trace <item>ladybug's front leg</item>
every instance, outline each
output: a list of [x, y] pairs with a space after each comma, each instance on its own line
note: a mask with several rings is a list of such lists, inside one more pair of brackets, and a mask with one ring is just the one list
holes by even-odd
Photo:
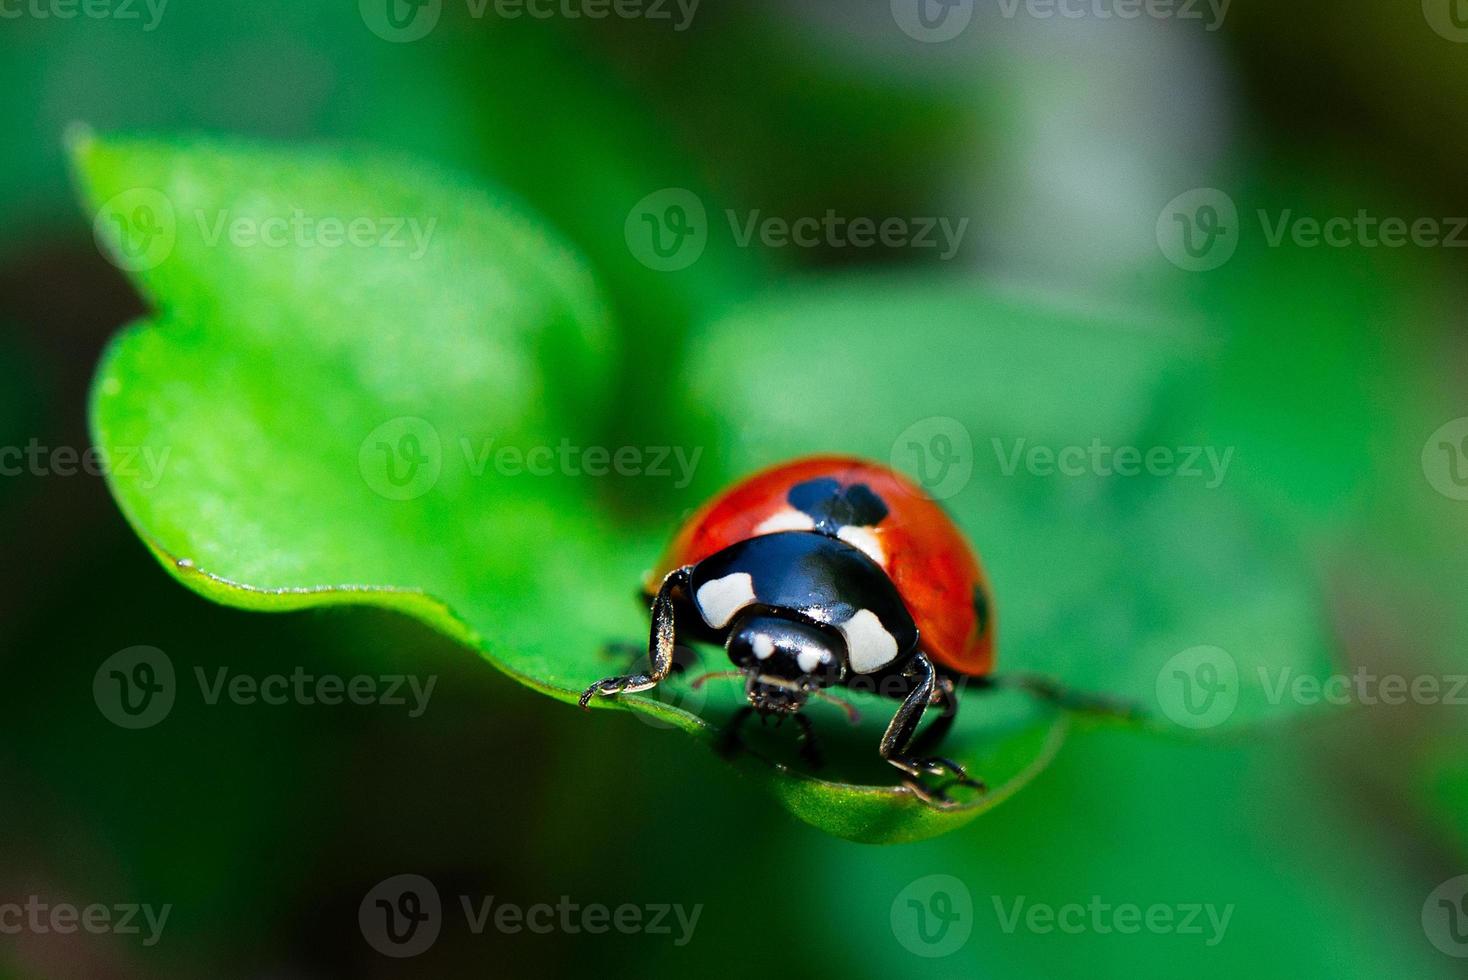
[[652, 621], [648, 652], [651, 668], [651, 672], [610, 677], [591, 685], [580, 697], [579, 704], [585, 709], [593, 697], [649, 690], [665, 679], [672, 670], [676, 645], [675, 628], [675, 610], [672, 595], [675, 589], [688, 587], [692, 566], [685, 566], [670, 573], [664, 580], [652, 604]]
[[909, 754], [913, 738], [924, 711], [934, 701], [940, 682], [932, 662], [920, 651], [903, 674], [915, 683], [891, 721], [881, 741], [879, 749], [881, 756], [910, 777], [905, 783], [912, 792], [925, 802], [938, 807], [954, 805], [941, 787], [930, 791], [923, 786], [920, 777], [924, 775], [941, 776], [947, 773], [955, 777], [955, 782], [981, 791], [986, 789], [981, 782], [969, 776], [959, 763], [940, 757], [919, 758]]

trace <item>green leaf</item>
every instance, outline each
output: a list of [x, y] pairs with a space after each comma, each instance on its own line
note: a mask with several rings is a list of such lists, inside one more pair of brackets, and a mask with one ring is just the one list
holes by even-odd
[[[248, 609], [279, 611], [334, 604], [373, 604], [406, 612], [479, 649], [491, 663], [527, 685], [568, 702], [593, 680], [624, 667], [598, 655], [605, 641], [645, 637], [645, 615], [628, 597], [669, 530], [632, 528], [611, 518], [596, 482], [559, 465], [552, 476], [510, 475], [497, 451], [588, 446], [612, 405], [610, 333], [595, 289], [580, 263], [531, 219], [480, 189], [422, 167], [362, 154], [275, 151], [242, 144], [96, 140], [80, 134], [74, 142], [78, 168], [102, 238], [157, 307], [153, 320], [126, 329], [108, 350], [93, 387], [94, 440], [116, 458], [108, 482], [133, 528], [179, 581], [213, 600]], [[796, 814], [831, 831], [865, 839], [894, 839], [938, 832], [976, 813], [933, 814], [878, 770], [870, 787], [813, 780], [755, 752], [739, 756], [747, 771], [770, 783]], [[736, 708], [737, 692], [712, 685], [698, 694], [700, 714], [644, 696], [617, 704], [713, 742], [718, 721]], [[321, 222], [433, 228], [422, 248], [324, 243]], [[1049, 745], [1050, 710], [1021, 701], [987, 722]], [[988, 776], [999, 800], [1028, 776], [1038, 753], [995, 752]], [[880, 715], [870, 711], [863, 755], [873, 755]], [[291, 237], [277, 246], [254, 237], [269, 227]], [[567, 724], [597, 723], [568, 714]]]
[[[592, 279], [569, 249], [511, 203], [431, 168], [362, 153], [270, 150], [243, 144], [78, 139], [74, 152], [100, 237], [154, 303], [155, 317], [122, 333], [100, 366], [91, 404], [95, 441], [117, 459], [108, 480], [128, 520], [173, 574], [192, 589], [228, 605], [274, 611], [332, 604], [373, 604], [403, 611], [474, 647], [516, 680], [563, 701], [623, 665], [598, 655], [605, 641], [644, 637], [646, 614], [627, 598], [671, 530], [629, 524], [607, 481], [586, 475], [578, 447], [591, 446], [622, 403], [613, 332]], [[1096, 323], [1025, 300], [926, 283], [834, 288], [774, 300], [697, 332], [687, 373], [707, 444], [683, 447], [695, 480], [686, 501], [751, 468], [802, 451], [854, 450], [906, 465], [954, 420], [972, 441], [973, 476], [949, 500], [996, 575], [1005, 663], [1096, 691], [1147, 700], [1167, 658], [1197, 643], [1230, 647], [1240, 663], [1314, 664], [1306, 601], [1268, 547], [1250, 537], [1247, 515], [1165, 488], [1131, 499], [1104, 479], [1059, 481], [996, 468], [989, 440], [1136, 440], [1173, 363], [1198, 353], [1200, 341], [1163, 330]], [[790, 740], [747, 725], [737, 763], [804, 821], [855, 841], [907, 841], [951, 830], [1013, 794], [1050, 761], [1070, 722], [1059, 710], [1016, 691], [971, 691], [944, 748], [988, 781], [992, 792], [957, 809], [935, 812], [901, 789], [873, 751], [893, 705], [857, 695], [858, 724], [827, 704], [815, 711], [830, 767], [816, 780], [794, 758]], [[724, 748], [723, 724], [742, 703], [733, 684], [682, 679], [612, 704]], [[1206, 555], [1178, 548], [1201, 525], [1213, 536]], [[1236, 718], [1269, 716], [1246, 687]], [[527, 452], [543, 446], [544, 476], [524, 471]]]

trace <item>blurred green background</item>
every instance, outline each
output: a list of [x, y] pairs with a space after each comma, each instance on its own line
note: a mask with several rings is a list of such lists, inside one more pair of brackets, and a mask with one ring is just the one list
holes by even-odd
[[[60, 0], [0, 0], [0, 103], [7, 126], [0, 204], [0, 446], [87, 447], [86, 390], [105, 343], [144, 303], [100, 253], [72, 190], [61, 137], [67, 126], [368, 143], [457, 167], [512, 190], [582, 250], [614, 308], [629, 404], [612, 425], [654, 444], [665, 420], [714, 411], [681, 403], [667, 379], [700, 344], [700, 325], [792, 285], [939, 274], [1194, 338], [1202, 366], [1171, 385], [1157, 427], [1239, 451], [1230, 479], [1278, 526], [1319, 581], [1342, 669], [1450, 677], [1468, 671], [1466, 503], [1439, 489], [1433, 433], [1468, 413], [1463, 247], [1271, 244], [1255, 214], [1433, 219], [1449, 230], [1468, 207], [1461, 162], [1468, 147], [1468, 11], [1441, 4], [1235, 0], [1219, 24], [1204, 4], [1189, 16], [1105, 17], [1124, 3], [1070, 4], [1082, 17], [1044, 16], [1049, 7], [983, 0], [951, 41], [915, 38], [888, 0], [703, 0], [685, 31], [653, 18], [508, 18], [448, 0], [427, 36], [404, 41], [372, 5], [188, 0], [69, 8]], [[1463, 976], [1468, 944], [1424, 921], [1440, 885], [1468, 872], [1468, 710], [1454, 705], [1368, 706], [1260, 735], [1189, 741], [1116, 730], [1079, 731], [1032, 786], [962, 831], [925, 843], [876, 848], [839, 841], [800, 824], [692, 742], [619, 713], [585, 717], [533, 694], [427, 629], [384, 612], [340, 610], [265, 617], [214, 606], [177, 586], [128, 529], [100, 478], [25, 471], [0, 478], [0, 842], [0, 901], [173, 905], [162, 938], [0, 931], [0, 977], [276, 977], [639, 974], [1049, 977], [1054, 976]], [[379, 708], [179, 704], [164, 725], [131, 733], [108, 723], [91, 697], [93, 673], [110, 654], [141, 643], [164, 649], [183, 670], [434, 673], [434, 708], [418, 718]], [[677, 276], [650, 271], [628, 248], [623, 225], [636, 202], [665, 187], [690, 188], [712, 207], [780, 215], [943, 215], [970, 219], [962, 250], [742, 247], [715, 233], [704, 258]], [[431, 952], [404, 962], [379, 955], [358, 931], [357, 906], [378, 881], [404, 872], [430, 877], [444, 897], [492, 895], [503, 902], [702, 906], [691, 942], [660, 935], [470, 931], [453, 917]], [[1011, 906], [1087, 904], [1233, 908], [1221, 940], [1163, 930], [1004, 928]], [[1181, 269], [1156, 231], [1171, 202], [1194, 188], [1220, 188], [1239, 210], [1237, 252], [1212, 272]], [[913, 935], [904, 890], [932, 875], [953, 875], [973, 903], [962, 948], [934, 958]], [[671, 500], [625, 492], [627, 511], [667, 522], [708, 486]], [[893, 344], [922, 342], [920, 322]]]

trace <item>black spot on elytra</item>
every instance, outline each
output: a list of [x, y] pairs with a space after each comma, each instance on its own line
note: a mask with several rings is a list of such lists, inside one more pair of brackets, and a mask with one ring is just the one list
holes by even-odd
[[843, 526], [863, 527], [876, 525], [888, 515], [888, 509], [882, 500], [865, 484], [855, 484], [843, 488], [834, 478], [819, 478], [795, 485], [787, 494], [787, 501], [793, 507], [811, 517], [817, 531], [834, 536]]
[[981, 636], [988, 631], [990, 611], [988, 596], [981, 586], [976, 586], [973, 592], [972, 605], [976, 615], [978, 632]]

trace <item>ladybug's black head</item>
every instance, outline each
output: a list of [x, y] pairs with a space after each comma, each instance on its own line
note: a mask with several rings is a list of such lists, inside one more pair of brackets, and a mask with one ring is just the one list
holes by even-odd
[[804, 621], [770, 612], [748, 611], [736, 619], [729, 633], [727, 648], [730, 659], [746, 676], [746, 695], [752, 707], [761, 712], [794, 713], [803, 707], [811, 692], [839, 681], [844, 669], [844, 643], [839, 634]]

